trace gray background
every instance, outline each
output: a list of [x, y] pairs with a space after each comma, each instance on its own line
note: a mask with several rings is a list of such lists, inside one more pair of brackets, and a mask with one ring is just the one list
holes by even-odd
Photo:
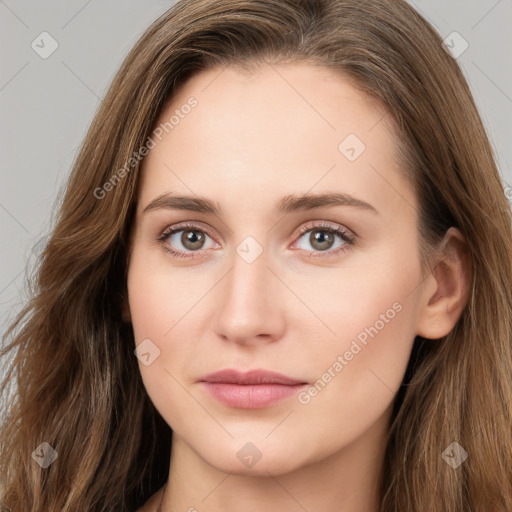
[[[174, 2], [159, 0], [87, 0], [49, 1], [23, 0], [0, 0], [0, 127], [1, 160], [0, 213], [1, 238], [0, 261], [0, 334], [4, 333], [7, 326], [26, 299], [25, 271], [36, 259], [39, 247], [36, 243], [48, 233], [55, 215], [54, 202], [69, 173], [77, 149], [110, 82], [126, 54], [150, 23], [171, 6]], [[498, 157], [500, 171], [506, 184], [512, 185], [512, 69], [511, 62], [512, 38], [512, 0], [417, 0], [409, 2], [427, 18], [444, 38], [456, 30], [470, 45], [458, 59], [469, 82]], [[30, 45], [45, 30], [58, 42], [58, 49], [44, 60]]]

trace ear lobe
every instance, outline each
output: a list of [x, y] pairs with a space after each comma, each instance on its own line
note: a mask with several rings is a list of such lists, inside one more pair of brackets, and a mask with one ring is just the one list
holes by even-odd
[[439, 249], [441, 256], [433, 271], [425, 281], [417, 322], [417, 335], [429, 339], [439, 339], [446, 335], [453, 329], [461, 315], [467, 301], [472, 275], [471, 257], [465, 239], [458, 229], [451, 227], [447, 231]]

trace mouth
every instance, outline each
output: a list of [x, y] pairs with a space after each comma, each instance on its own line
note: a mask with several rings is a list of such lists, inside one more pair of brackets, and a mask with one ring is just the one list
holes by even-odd
[[307, 382], [295, 379], [279, 373], [260, 369], [254, 370], [244, 373], [234, 369], [226, 369], [205, 376], [199, 381], [208, 393], [222, 403], [232, 408], [247, 409], [256, 409], [268, 407], [297, 394], [299, 390], [308, 385]]

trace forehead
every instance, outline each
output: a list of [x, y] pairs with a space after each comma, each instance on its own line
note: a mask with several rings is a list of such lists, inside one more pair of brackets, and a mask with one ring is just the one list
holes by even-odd
[[355, 88], [349, 80], [336, 71], [322, 67], [303, 64], [263, 64], [253, 73], [242, 72], [234, 68], [213, 68], [201, 71], [179, 87], [162, 111], [155, 128], [160, 129], [158, 137], [153, 136], [156, 145], [145, 158], [142, 171], [141, 204], [167, 191], [213, 197], [221, 204], [239, 198], [233, 206], [262, 204], [265, 198], [275, 200], [290, 193], [337, 191], [355, 195], [365, 194], [365, 199], [380, 202], [412, 194], [401, 175], [396, 154], [396, 137], [391, 117], [379, 102]]

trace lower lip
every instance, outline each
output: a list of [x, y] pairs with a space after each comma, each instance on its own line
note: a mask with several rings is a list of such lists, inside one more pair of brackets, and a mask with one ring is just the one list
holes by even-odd
[[297, 394], [299, 390], [306, 386], [306, 384], [290, 385], [274, 384], [243, 385], [228, 383], [222, 383], [202, 382], [208, 392], [219, 401], [231, 407], [243, 409], [252, 409], [265, 408]]

